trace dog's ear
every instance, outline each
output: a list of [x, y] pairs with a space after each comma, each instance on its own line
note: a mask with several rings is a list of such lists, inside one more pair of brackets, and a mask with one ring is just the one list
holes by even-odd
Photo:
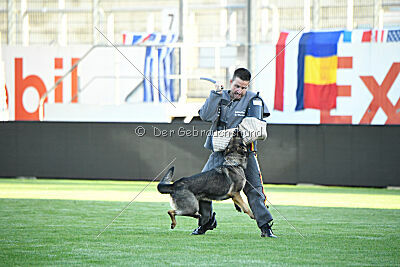
[[167, 172], [165, 176], [167, 176], [167, 180], [172, 181], [173, 176], [174, 172], [174, 166], [172, 166]]
[[172, 179], [174, 172], [174, 166], [172, 166], [168, 171], [168, 175], [172, 176], [171, 177]]

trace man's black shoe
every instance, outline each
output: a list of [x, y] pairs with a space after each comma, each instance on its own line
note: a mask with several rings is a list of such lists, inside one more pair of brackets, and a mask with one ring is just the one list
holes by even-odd
[[273, 224], [269, 225], [268, 223], [266, 224], [264, 224], [261, 228], [261, 237], [265, 237], [278, 238], [272, 231], [272, 229], [271, 229]]
[[215, 211], [212, 215], [212, 216], [209, 221], [205, 224], [201, 226], [200, 226], [194, 230], [191, 234], [194, 235], [201, 235], [205, 234], [206, 231], [211, 230], [212, 230], [217, 227], [217, 222], [215, 218], [215, 213], [216, 215]]

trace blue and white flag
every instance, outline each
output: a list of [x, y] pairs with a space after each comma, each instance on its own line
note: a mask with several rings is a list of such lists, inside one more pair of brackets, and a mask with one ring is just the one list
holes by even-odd
[[[173, 80], [168, 77], [174, 73], [173, 51], [175, 49], [166, 45], [177, 42], [177, 34], [167, 34], [153, 33], [149, 34], [145, 33], [137, 33], [123, 32], [123, 44], [128, 45], [147, 45], [146, 49], [144, 67], [144, 72], [145, 78], [143, 82], [144, 93], [143, 102], [153, 102], [157, 100], [156, 96], [154, 90], [158, 91], [158, 101], [161, 102], [174, 101], [174, 93]], [[157, 81], [155, 78], [157, 73]]]
[[387, 42], [400, 42], [400, 30], [398, 29], [396, 30], [390, 30], [388, 31]]
[[[158, 75], [159, 81], [158, 85], [159, 91], [159, 98], [160, 102], [166, 102], [167, 100], [174, 101], [174, 93], [173, 80], [169, 78], [169, 75], [174, 73], [173, 50], [175, 49], [171, 47], [162, 47], [158, 49]], [[162, 35], [160, 43], [162, 44], [175, 43], [177, 40], [177, 36], [175, 33], [170, 35]]]

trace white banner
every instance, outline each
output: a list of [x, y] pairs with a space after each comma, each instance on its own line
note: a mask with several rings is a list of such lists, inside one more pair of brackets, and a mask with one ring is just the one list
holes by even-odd
[[[2, 52], [3, 60], [5, 64], [6, 86], [8, 90], [9, 120], [39, 120], [39, 101], [46, 91], [50, 90], [58, 79], [68, 72], [75, 63], [89, 50], [91, 46], [81, 46], [59, 47], [52, 46], [46, 47], [41, 46], [19, 47], [2, 46]], [[76, 70], [72, 71], [48, 97], [47, 103], [76, 103], [100, 105], [107, 105], [124, 103], [127, 95], [143, 81], [143, 77], [114, 47], [97, 47], [78, 65]], [[121, 47], [121, 52], [140, 70], [144, 70], [145, 47]], [[135, 98], [140, 103], [143, 98], [143, 90], [139, 90]]]
[[[390, 124], [400, 124], [400, 43], [347, 43], [339, 42], [337, 54], [338, 60], [337, 77], [338, 93], [336, 110], [324, 111], [313, 109], [306, 109], [299, 111], [295, 111], [297, 82], [299, 37], [287, 46], [284, 52], [284, 87], [282, 101], [282, 110], [274, 109], [276, 93], [275, 87], [276, 71], [276, 65], [274, 60], [255, 78], [252, 90], [260, 91], [270, 110], [271, 115], [268, 119], [268, 123], [303, 124], [375, 124], [379, 125]], [[277, 53], [275, 45], [257, 45], [256, 50], [256, 66], [254, 75], [264, 67]]]

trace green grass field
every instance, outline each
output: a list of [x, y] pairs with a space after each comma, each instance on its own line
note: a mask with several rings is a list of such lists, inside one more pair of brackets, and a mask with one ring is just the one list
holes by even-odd
[[270, 209], [275, 219], [274, 232], [280, 237], [276, 239], [262, 239], [255, 223], [244, 214], [236, 212], [230, 200], [214, 204], [219, 227], [203, 236], [190, 236], [191, 231], [198, 225], [194, 218], [178, 217], [178, 226], [173, 230], [169, 230], [170, 220], [166, 212], [169, 208], [168, 197], [156, 192], [156, 183], [152, 183], [99, 238], [95, 238], [147, 183], [142, 182], [44, 180], [28, 180], [0, 179], [0, 265], [114, 265], [195, 265], [199, 266], [224, 265], [320, 265], [357, 265], [400, 266], [400, 190], [306, 186], [288, 186], [266, 185], [265, 190], [271, 203], [306, 237], [302, 238], [274, 209]]

